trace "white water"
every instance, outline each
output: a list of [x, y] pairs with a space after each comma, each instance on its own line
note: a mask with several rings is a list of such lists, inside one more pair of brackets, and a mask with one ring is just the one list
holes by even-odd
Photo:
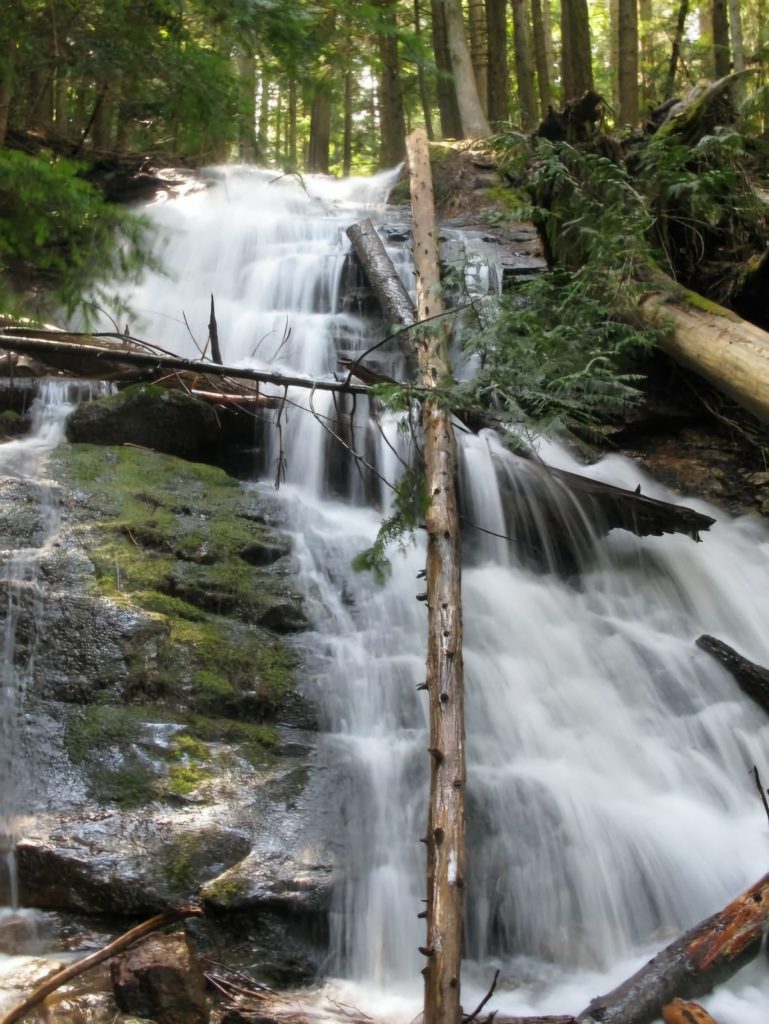
[[[0, 934], [7, 928], [14, 931], [16, 946], [23, 940], [33, 946], [39, 915], [20, 909], [15, 850], [21, 822], [30, 811], [34, 772], [25, 759], [23, 695], [32, 677], [37, 651], [38, 624], [45, 588], [41, 567], [55, 540], [60, 520], [55, 485], [45, 474], [47, 458], [54, 447], [64, 439], [64, 421], [81, 400], [106, 394], [107, 385], [50, 379], [41, 381], [39, 391], [30, 411], [30, 431], [24, 438], [0, 444], [0, 485], [11, 488], [19, 507], [19, 522], [26, 516], [30, 525], [29, 546], [7, 549], [7, 538], [0, 538]], [[22, 637], [19, 628], [22, 617], [26, 620]]]
[[[528, 566], [527, 547], [548, 545], [504, 513], [493, 467], [505, 458], [493, 437], [463, 439], [464, 492], [468, 519], [491, 532], [517, 535], [521, 546], [470, 529], [469, 560], [464, 576], [470, 813], [464, 1005], [471, 1006], [488, 986], [493, 965], [503, 969], [494, 1005], [508, 1012], [573, 1013], [623, 978], [680, 931], [719, 908], [766, 870], [769, 829], [748, 772], [755, 763], [769, 780], [769, 730], [766, 717], [693, 641], [703, 631], [715, 634], [758, 662], [769, 664], [769, 538], [763, 525], [715, 513], [719, 521], [699, 546], [682, 536], [641, 540], [618, 533], [594, 542], [572, 502], [564, 511], [581, 539], [578, 576], [539, 575]], [[324, 714], [324, 757], [350, 767], [348, 784], [339, 794], [347, 825], [345, 875], [332, 913], [329, 970], [345, 999], [371, 1012], [411, 1017], [419, 1006], [422, 930], [421, 909], [426, 778], [425, 699], [415, 691], [424, 673], [425, 606], [415, 600], [424, 555], [416, 546], [394, 556], [392, 578], [383, 589], [348, 569], [353, 556], [372, 541], [390, 490], [366, 468], [351, 468], [350, 456], [306, 410], [307, 394], [292, 393], [282, 440], [288, 464], [282, 490], [315, 632], [305, 639], [312, 681]], [[358, 316], [336, 313], [348, 224], [372, 211], [363, 206], [383, 197], [388, 179], [343, 183], [306, 179], [307, 194], [290, 178], [271, 185], [265, 172], [233, 169], [218, 173], [212, 189], [152, 209], [169, 235], [165, 256], [176, 282], [151, 276], [129, 299], [143, 319], [132, 331], [186, 355], [196, 354], [184, 318], [203, 342], [210, 292], [214, 293], [225, 362], [280, 366], [307, 375], [333, 371], [338, 350], [360, 353], [379, 337]], [[721, 1024], [763, 1024], [769, 985], [755, 966], [705, 1001]], [[365, 420], [361, 401], [352, 444], [390, 482], [396, 478], [403, 441], [392, 421], [382, 422], [390, 444]], [[602, 479], [668, 497], [627, 460], [612, 457], [588, 471]], [[278, 455], [277, 431], [268, 423], [262, 434], [262, 471], [272, 479]], [[314, 409], [334, 431], [345, 427], [329, 397], [315, 398]], [[543, 444], [544, 459], [571, 469], [569, 456], [555, 445]], [[536, 511], [534, 498], [522, 492], [518, 500]], [[364, 493], [380, 508], [363, 506]]]

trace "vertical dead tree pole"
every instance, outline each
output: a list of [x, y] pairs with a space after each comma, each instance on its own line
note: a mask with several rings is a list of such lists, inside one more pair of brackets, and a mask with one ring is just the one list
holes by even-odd
[[[465, 773], [460, 544], [456, 486], [456, 442], [449, 412], [438, 401], [428, 398], [423, 406], [424, 452], [428, 506], [426, 521], [428, 540], [426, 569], [428, 605], [427, 689], [429, 694], [431, 775], [427, 836], [427, 944], [420, 949], [426, 955], [424, 1024], [459, 1024], [461, 1016], [460, 987], [465, 859]], [[410, 174], [418, 320], [428, 320], [443, 311], [439, 277], [438, 240], [427, 137], [420, 128], [405, 140]], [[450, 328], [444, 317], [418, 328], [416, 347], [421, 385], [428, 388], [437, 387], [450, 376], [446, 349]]]

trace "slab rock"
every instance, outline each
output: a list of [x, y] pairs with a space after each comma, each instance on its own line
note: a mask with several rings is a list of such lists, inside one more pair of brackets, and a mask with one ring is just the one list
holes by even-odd
[[194, 956], [184, 932], [151, 935], [111, 961], [111, 975], [116, 1001], [122, 1011], [138, 1017], [151, 1019], [161, 1024], [208, 1024], [209, 1008], [204, 989], [205, 983], [201, 967]]

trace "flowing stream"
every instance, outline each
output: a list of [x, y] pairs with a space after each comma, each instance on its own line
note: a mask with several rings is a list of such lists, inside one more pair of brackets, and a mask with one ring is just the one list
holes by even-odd
[[[650, 954], [693, 923], [721, 907], [766, 870], [769, 829], [749, 773], [755, 763], [769, 780], [769, 732], [766, 716], [741, 695], [732, 679], [693, 642], [700, 633], [713, 633], [761, 664], [769, 664], [769, 535], [761, 523], [722, 515], [700, 545], [680, 536], [641, 540], [619, 532], [598, 539], [575, 502], [562, 498], [559, 512], [571, 536], [573, 563], [570, 573], [541, 572], [532, 565], [531, 548], [548, 549], [535, 496], [511, 472], [494, 435], [461, 437], [467, 556], [463, 582], [468, 729], [469, 847], [464, 1005], [469, 1008], [488, 986], [494, 966], [503, 970], [493, 1005], [512, 1013], [573, 1013], [636, 969]], [[393, 574], [382, 588], [350, 569], [351, 560], [374, 536], [409, 444], [394, 418], [367, 419], [365, 401], [337, 408], [331, 397], [290, 391], [277, 429], [272, 411], [258, 429], [264, 487], [278, 474], [314, 630], [305, 640], [311, 687], [321, 706], [323, 757], [349, 768], [340, 796], [346, 824], [344, 874], [332, 912], [328, 970], [346, 999], [378, 1015], [414, 1016], [421, 989], [423, 846], [428, 759], [425, 748], [426, 697], [415, 689], [424, 676], [425, 607], [416, 600], [424, 558], [420, 539], [393, 554]], [[214, 172], [210, 189], [149, 208], [167, 236], [164, 256], [173, 279], [151, 276], [128, 298], [139, 316], [131, 331], [188, 356], [205, 337], [210, 293], [214, 293], [224, 362], [276, 367], [304, 375], [331, 374], [340, 355], [360, 354], [383, 336], [383, 327], [342, 306], [348, 225], [365, 215], [387, 219], [382, 203], [393, 176], [345, 182], [274, 177], [266, 172], [235, 168]], [[721, 1024], [763, 1023], [769, 986], [757, 964], [705, 1001]], [[631, 462], [615, 456], [582, 471], [558, 445], [542, 442], [544, 460], [658, 497], [670, 497]], [[402, 244], [391, 249], [408, 282], [408, 262]], [[403, 370], [395, 342], [386, 359], [396, 375]]]

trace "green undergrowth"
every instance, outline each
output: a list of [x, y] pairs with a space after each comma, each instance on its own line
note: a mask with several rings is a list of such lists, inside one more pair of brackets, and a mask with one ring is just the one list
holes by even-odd
[[[142, 611], [141, 627], [133, 627], [125, 642], [126, 677], [104, 703], [70, 710], [65, 742], [72, 762], [99, 767], [89, 772], [95, 797], [132, 807], [158, 799], [202, 798], [228, 759], [235, 757], [256, 767], [268, 766], [279, 750], [279, 738], [273, 722], [296, 682], [297, 653], [285, 638], [263, 624], [265, 617], [288, 615], [283, 632], [301, 625], [301, 608], [277, 565], [253, 565], [240, 556], [246, 545], [251, 553], [263, 543], [272, 560], [289, 549], [282, 537], [262, 524], [240, 485], [221, 470], [138, 449], [72, 445], [57, 450], [55, 472], [75, 493], [76, 536], [94, 565], [93, 590], [121, 611]], [[159, 731], [171, 738], [158, 742]]]

